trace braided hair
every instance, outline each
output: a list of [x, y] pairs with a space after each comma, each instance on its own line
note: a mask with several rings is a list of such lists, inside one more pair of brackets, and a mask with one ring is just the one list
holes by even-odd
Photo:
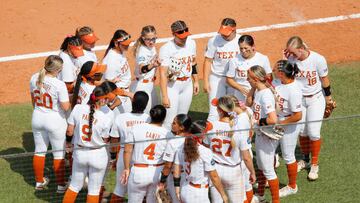
[[69, 45], [77, 46], [81, 46], [82, 44], [82, 43], [81, 39], [77, 36], [67, 36], [64, 40], [60, 47], [60, 50], [64, 52], [67, 51]]
[[89, 119], [89, 136], [93, 135], [92, 134], [92, 128], [94, 119], [94, 115], [96, 108], [96, 102], [100, 101], [99, 100], [98, 97], [101, 96], [103, 96], [107, 94], [102, 87], [99, 86], [95, 88], [90, 96], [90, 98], [87, 104], [90, 106]]

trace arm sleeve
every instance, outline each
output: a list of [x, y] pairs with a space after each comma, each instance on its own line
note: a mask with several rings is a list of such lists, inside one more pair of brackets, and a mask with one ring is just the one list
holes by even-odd
[[181, 160], [180, 162], [181, 158], [181, 156], [180, 158], [181, 154], [179, 151], [175, 153], [174, 159], [174, 163], [178, 165], [181, 165]]
[[235, 132], [234, 136], [233, 138], [235, 142], [237, 147], [242, 151], [250, 149], [250, 147], [247, 142], [249, 137], [249, 132], [247, 131], [238, 131], [240, 132]]
[[127, 136], [125, 138], [124, 142], [127, 143], [134, 143], [135, 141], [134, 134], [133, 130], [134, 131], [133, 127], [130, 131], [129, 129]]
[[264, 56], [264, 66], [263, 64], [266, 74], [268, 74], [272, 73], [272, 70], [269, 59], [267, 56]]
[[202, 159], [204, 162], [204, 170], [207, 171], [211, 171], [215, 170], [215, 160], [213, 159], [213, 155], [211, 151], [208, 149], [204, 149], [200, 155]]
[[110, 136], [114, 138], [118, 138], [120, 137], [119, 134], [119, 130], [116, 120], [116, 118], [113, 124], [111, 129]]
[[146, 55], [145, 55], [143, 50], [142, 47], [143, 46], [140, 46], [138, 51], [136, 55], [136, 63], [138, 64], [142, 64], [146, 65], [147, 63], [146, 59]]
[[176, 152], [173, 144], [173, 140], [169, 140], [167, 143], [164, 153], [163, 159], [164, 161], [173, 162], [175, 158], [175, 154]]
[[236, 67], [237, 69], [236, 63], [234, 59], [231, 59], [227, 64], [228, 68], [226, 68], [227, 70], [226, 76], [231, 78], [235, 78], [236, 72]]
[[291, 92], [290, 100], [289, 102], [289, 106], [292, 112], [301, 112], [302, 110], [302, 96], [300, 91], [298, 92]]
[[79, 105], [75, 105], [75, 106], [67, 120], [68, 124], [73, 125], [75, 125], [76, 121], [76, 118], [75, 120], [78, 111]]
[[67, 102], [69, 101], [69, 97], [68, 92], [66, 86], [64, 82], [61, 82], [59, 87], [58, 94], [60, 103], [61, 102]]
[[261, 103], [261, 107], [264, 111], [265, 114], [268, 114], [274, 111], [275, 111], [275, 99], [273, 95], [269, 90], [265, 95], [264, 93]]
[[328, 68], [326, 60], [323, 56], [319, 55], [319, 57], [317, 59], [317, 71], [320, 77], [324, 77], [328, 75]]
[[213, 59], [215, 57], [216, 47], [214, 45], [215, 38], [210, 38], [212, 39], [209, 39], [205, 52], [205, 57]]
[[67, 60], [64, 60], [63, 68], [59, 75], [59, 79], [63, 81], [64, 82], [74, 82], [76, 80], [74, 72], [75, 68], [76, 69], [74, 64], [71, 62]]
[[160, 48], [160, 50], [159, 57], [161, 62], [161, 66], [165, 66], [165, 67], [170, 65], [170, 59], [169, 52], [167, 48], [167, 44], [166, 44], [164, 45]]

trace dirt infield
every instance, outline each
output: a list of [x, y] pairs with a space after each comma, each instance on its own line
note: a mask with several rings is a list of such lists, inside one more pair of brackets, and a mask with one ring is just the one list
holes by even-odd
[[[1, 8], [0, 45], [1, 43], [0, 57], [21, 54], [33, 53], [53, 50], [57, 50], [66, 34], [73, 33], [77, 26], [89, 25], [93, 27], [100, 39], [97, 44], [102, 45], [107, 44], [115, 30], [119, 28], [127, 30], [132, 36], [137, 37], [142, 26], [152, 24], [157, 28], [159, 37], [171, 37], [169, 27], [172, 22], [178, 19], [185, 20], [193, 34], [217, 31], [221, 18], [228, 17], [236, 18], [239, 28], [290, 22], [300, 20], [342, 15], [347, 15], [360, 12], [360, 0], [329, 0], [305, 1], [297, 0], [291, 1], [281, 0], [247, 1], [229, 0], [225, 2], [212, 0], [184, 1], [181, 5], [175, 1], [162, 1], [158, 0], [144, 1], [123, 0], [119, 1], [52, 1], [42, 0], [32, 1], [14, 0], [12, 1], [3, 1]], [[269, 56], [272, 63], [281, 56], [281, 51], [288, 38], [293, 35], [299, 35], [306, 41], [309, 46], [325, 56], [330, 63], [360, 60], [360, 19], [351, 19], [350, 20], [314, 25], [308, 25], [286, 29], [280, 29], [251, 33], [255, 38], [257, 50]], [[0, 104], [19, 103], [30, 101], [28, 90], [30, 76], [42, 66], [43, 58], [15, 61], [0, 63]], [[201, 66], [203, 59], [203, 52], [208, 39], [197, 39], [198, 61]], [[97, 56], [102, 57], [103, 52], [99, 52]]]

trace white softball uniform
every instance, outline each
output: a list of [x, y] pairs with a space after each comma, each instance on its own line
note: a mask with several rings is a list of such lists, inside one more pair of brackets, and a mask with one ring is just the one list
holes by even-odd
[[[181, 136], [175, 136], [170, 139], [169, 139], [164, 153], [163, 160], [169, 162], [175, 162], [175, 159], [176, 153], [182, 149], [184, 145], [185, 137]], [[171, 197], [173, 203], [178, 203], [179, 201], [176, 195], [174, 184], [173, 177], [172, 173], [170, 173], [167, 179], [167, 190]], [[185, 180], [184, 173], [181, 173], [181, 180], [180, 185], [182, 185], [183, 184]]]
[[216, 170], [215, 167], [215, 162], [213, 159], [213, 155], [210, 149], [207, 148], [202, 145], [198, 145], [199, 158], [195, 161], [189, 162], [185, 161], [185, 156], [183, 148], [176, 153], [175, 160], [175, 164], [180, 165], [184, 168], [185, 173], [185, 180], [181, 186], [181, 201], [184, 203], [199, 203], [197, 202], [206, 203], [210, 203], [208, 194], [209, 182], [209, 177], [208, 172]]
[[74, 108], [68, 119], [68, 123], [75, 126], [74, 133], [74, 137], [76, 141], [74, 144], [75, 149], [73, 155], [72, 179], [69, 188], [77, 193], [82, 189], [85, 177], [89, 176], [88, 185], [88, 195], [99, 195], [100, 189], [103, 181], [109, 158], [106, 148], [101, 146], [106, 145], [102, 138], [109, 138], [110, 131], [113, 120], [112, 111], [103, 112], [102, 108], [95, 110], [92, 128], [92, 135], [89, 134], [89, 120], [90, 106], [78, 104]]
[[45, 76], [43, 84], [43, 88], [39, 89], [36, 84], [39, 74], [37, 73], [31, 77], [30, 84], [30, 91], [33, 96], [34, 100], [34, 110], [32, 116], [32, 129], [34, 138], [35, 146], [35, 152], [37, 156], [44, 156], [47, 154], [39, 152], [46, 152], [50, 142], [53, 150], [57, 150], [53, 153], [54, 159], [64, 159], [64, 151], [65, 141], [65, 137], [66, 129], [67, 125], [64, 113], [60, 106], [60, 102], [68, 102], [69, 98], [65, 83], [54, 77]]
[[97, 57], [94, 51], [90, 51], [83, 49], [84, 55], [79, 57], [75, 59], [75, 63], [81, 70], [82, 65], [88, 61], [98, 62]]
[[[114, 49], [110, 49], [108, 53], [103, 60], [103, 64], [107, 64], [107, 68], [104, 74], [104, 79], [112, 81], [117, 81], [115, 84], [120, 88], [125, 89], [123, 90], [129, 91], [129, 89], [131, 81], [131, 71], [126, 56], [117, 52]], [[129, 97], [122, 96], [118, 96], [120, 99], [122, 103], [119, 107], [120, 113], [131, 112], [132, 109], [131, 100]]]
[[[276, 94], [280, 110], [277, 114], [279, 120], [284, 120], [291, 115], [296, 112], [302, 112], [302, 95], [301, 88], [298, 83], [295, 81], [289, 84], [281, 84], [281, 82], [274, 82]], [[282, 152], [282, 156], [287, 164], [294, 163], [296, 161], [295, 154], [295, 150], [299, 133], [299, 129], [298, 125], [288, 125], [283, 127], [285, 131], [284, 135], [280, 141], [281, 150]]]
[[159, 56], [161, 61], [162, 66], [174, 71], [177, 72], [177, 81], [168, 81], [167, 87], [167, 91], [168, 97], [170, 101], [170, 108], [168, 108], [165, 120], [163, 125], [168, 129], [171, 129], [171, 124], [174, 118], [178, 114], [187, 114], [189, 110], [192, 101], [193, 91], [193, 85], [191, 77], [193, 61], [196, 56], [196, 45], [194, 40], [187, 38], [186, 44], [182, 47], [177, 46], [174, 42], [174, 40], [171, 40], [161, 47]]
[[86, 82], [81, 82], [78, 95], [77, 104], [87, 104], [90, 99], [90, 96], [93, 91], [94, 90], [96, 86], [88, 83]]
[[150, 64], [150, 62], [156, 55], [156, 49], [155, 47], [151, 48], [141, 45], [138, 50], [136, 57], [135, 73], [136, 81], [133, 82], [132, 87], [132, 92], [143, 91], [147, 93], [149, 97], [149, 101], [145, 110], [146, 113], [149, 113], [151, 108], [159, 103], [157, 95], [156, 90], [154, 87], [156, 68], [154, 68], [150, 71], [146, 73], [142, 73], [140, 67], [140, 65], [146, 65]]
[[[249, 108], [247, 108], [247, 112], [243, 112], [235, 117], [234, 131], [235, 130], [236, 131], [233, 136], [234, 143], [235, 143], [237, 148], [241, 151], [249, 150], [250, 154], [252, 158], [253, 156], [252, 152], [251, 147], [252, 149], [250, 133], [249, 129], [251, 129], [252, 115], [252, 110]], [[244, 161], [242, 159], [241, 164], [241, 165], [244, 181], [245, 191], [249, 191], [253, 189], [251, 184], [250, 181], [250, 172], [247, 168]]]
[[[309, 56], [305, 60], [301, 61], [298, 60], [292, 61], [297, 64], [297, 65], [300, 70], [296, 77], [296, 81], [300, 83], [302, 87], [303, 101], [302, 100], [303, 109], [302, 122], [309, 121], [319, 120], [323, 119], [323, 116], [325, 108], [325, 99], [324, 95], [322, 91], [322, 86], [321, 82], [320, 77], [324, 77], [328, 75], [328, 69], [326, 59], [321, 55], [311, 50]], [[320, 140], [320, 133], [322, 122], [313, 122], [305, 125], [301, 125], [300, 134], [302, 136], [309, 136], [311, 140]]]
[[128, 202], [141, 203], [146, 195], [146, 202], [151, 203], [155, 203], [156, 201], [155, 194], [158, 182], [160, 181], [160, 176], [163, 166], [163, 162], [162, 158], [164, 153], [167, 141], [165, 139], [172, 136], [170, 132], [166, 129], [152, 124], [144, 123], [134, 126], [129, 132], [127, 137], [125, 138], [125, 142], [130, 143], [134, 143], [134, 146], [132, 156], [132, 162], [133, 164], [128, 181]]
[[[258, 52], [257, 51], [253, 57], [248, 59], [244, 59], [241, 54], [236, 55], [236, 57], [235, 57], [229, 61], [226, 76], [233, 79], [244, 88], [250, 90], [251, 88], [250, 84], [247, 80], [247, 72], [249, 68], [255, 65], [258, 65], [264, 68], [266, 72], [266, 74], [268, 74], [272, 73], [272, 68], [271, 70], [270, 62], [267, 56], [262, 54]], [[236, 90], [235, 91], [234, 95], [240, 100], [244, 102], [246, 101], [246, 96], [248, 95], [243, 95], [240, 91]]]
[[58, 78], [60, 80], [66, 82], [72, 82], [76, 81], [78, 73], [80, 72], [80, 68], [82, 68], [77, 66], [76, 65], [73, 60], [73, 59], [68, 53], [61, 51], [59, 54], [63, 61], [63, 68], [61, 72], [59, 73]]
[[210, 108], [208, 119], [210, 121], [215, 121], [219, 118], [215, 107], [211, 105], [212, 99], [221, 97], [227, 94], [231, 94], [235, 91], [232, 87], [228, 86], [226, 82], [227, 64], [229, 60], [233, 58], [240, 53], [240, 49], [238, 43], [240, 35], [236, 35], [234, 39], [230, 41], [226, 41], [220, 34], [218, 34], [210, 39], [209, 39], [205, 53], [205, 57], [213, 59], [211, 66], [211, 73], [209, 76], [209, 83], [211, 90], [208, 97], [209, 99], [209, 110]]
[[[279, 141], [270, 138], [264, 135], [257, 129], [255, 140], [256, 155], [257, 165], [259, 169], [263, 171], [263, 173], [268, 180], [272, 180], [277, 178], [274, 168], [274, 161], [275, 151], [278, 145]], [[254, 112], [255, 123], [258, 123], [261, 118], [266, 118], [268, 114], [275, 111], [275, 99], [272, 91], [268, 88], [261, 90], [255, 92], [253, 104], [252, 108]], [[255, 127], [259, 127], [256, 124]]]
[[110, 136], [116, 138], [120, 138], [120, 149], [116, 165], [116, 185], [113, 193], [117, 195], [117, 196], [124, 197], [127, 191], [127, 185], [120, 184], [120, 180], [122, 172], [124, 168], [123, 156], [124, 152], [124, 143], [128, 135], [128, 131], [135, 125], [144, 123], [150, 121], [150, 118], [148, 114], [126, 113], [122, 113], [124, 114], [119, 114], [116, 118], [113, 126], [111, 130]]
[[[226, 191], [231, 202], [243, 202], [245, 194], [244, 182], [241, 168], [240, 167], [241, 160], [240, 156], [240, 152], [238, 148], [233, 148], [231, 144], [232, 140], [232, 135], [229, 131], [235, 130], [228, 123], [219, 121], [212, 122], [213, 128], [206, 133], [210, 133], [203, 142], [208, 145], [209, 145], [214, 155], [215, 167], [217, 171], [225, 190]], [[211, 193], [212, 202], [222, 202], [221, 194], [212, 185], [210, 189]]]

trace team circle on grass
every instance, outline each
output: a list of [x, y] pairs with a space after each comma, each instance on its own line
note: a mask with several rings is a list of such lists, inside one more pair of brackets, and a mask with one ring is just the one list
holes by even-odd
[[[157, 39], [156, 28], [150, 25], [144, 27], [135, 39], [123, 29], [116, 30], [109, 41], [108, 47], [103, 57], [98, 59], [93, 49], [98, 38], [93, 28], [86, 26], [77, 29], [74, 36], [67, 36], [61, 44], [60, 54], [47, 57], [42, 68], [30, 78], [30, 89], [33, 107], [32, 124], [35, 146], [33, 165], [36, 184], [34, 190], [46, 190], [50, 180], [44, 174], [46, 151], [50, 143], [53, 150], [53, 165], [58, 194], [64, 193], [63, 202], [74, 202], [82, 188], [87, 187], [86, 202], [100, 202], [105, 192], [105, 177], [109, 170], [116, 170], [115, 187], [109, 202], [162, 202], [161, 198], [168, 198], [172, 202], [265, 202], [265, 185], [269, 186], [272, 202], [279, 202], [282, 197], [298, 193], [297, 174], [304, 169], [309, 169], [308, 180], [317, 180], [319, 176], [319, 157], [322, 140], [320, 134], [323, 116], [328, 117], [336, 106], [331, 94], [327, 62], [323, 56], [309, 48], [299, 35], [290, 37], [283, 48], [283, 57], [272, 65], [266, 55], [257, 51], [254, 38], [250, 35], [240, 35], [236, 33], [236, 20], [229, 18], [221, 20], [218, 34], [209, 39], [204, 56], [196, 56], [196, 42], [191, 38], [190, 29], [182, 19], [172, 23], [169, 28], [174, 38], [161, 46], [160, 50], [156, 50], [155, 45]], [[202, 91], [208, 94], [209, 113], [206, 120], [194, 120], [188, 115], [192, 100]], [[279, 146], [286, 166], [288, 181], [281, 189], [276, 170], [279, 155], [275, 152]], [[298, 139], [303, 157], [296, 161], [295, 151]], [[199, 68], [203, 68], [203, 90], [200, 89], [198, 74]], [[128, 57], [134, 57], [136, 62], [133, 74], [128, 63]], [[66, 162], [70, 165], [69, 177], [64, 175]], [[155, 80], [159, 80], [160, 96], [156, 93]], [[204, 64], [197, 64], [197, 57], [205, 57]], [[134, 48], [128, 48], [134, 40]], [[253, 159], [258, 167], [255, 171]]]

